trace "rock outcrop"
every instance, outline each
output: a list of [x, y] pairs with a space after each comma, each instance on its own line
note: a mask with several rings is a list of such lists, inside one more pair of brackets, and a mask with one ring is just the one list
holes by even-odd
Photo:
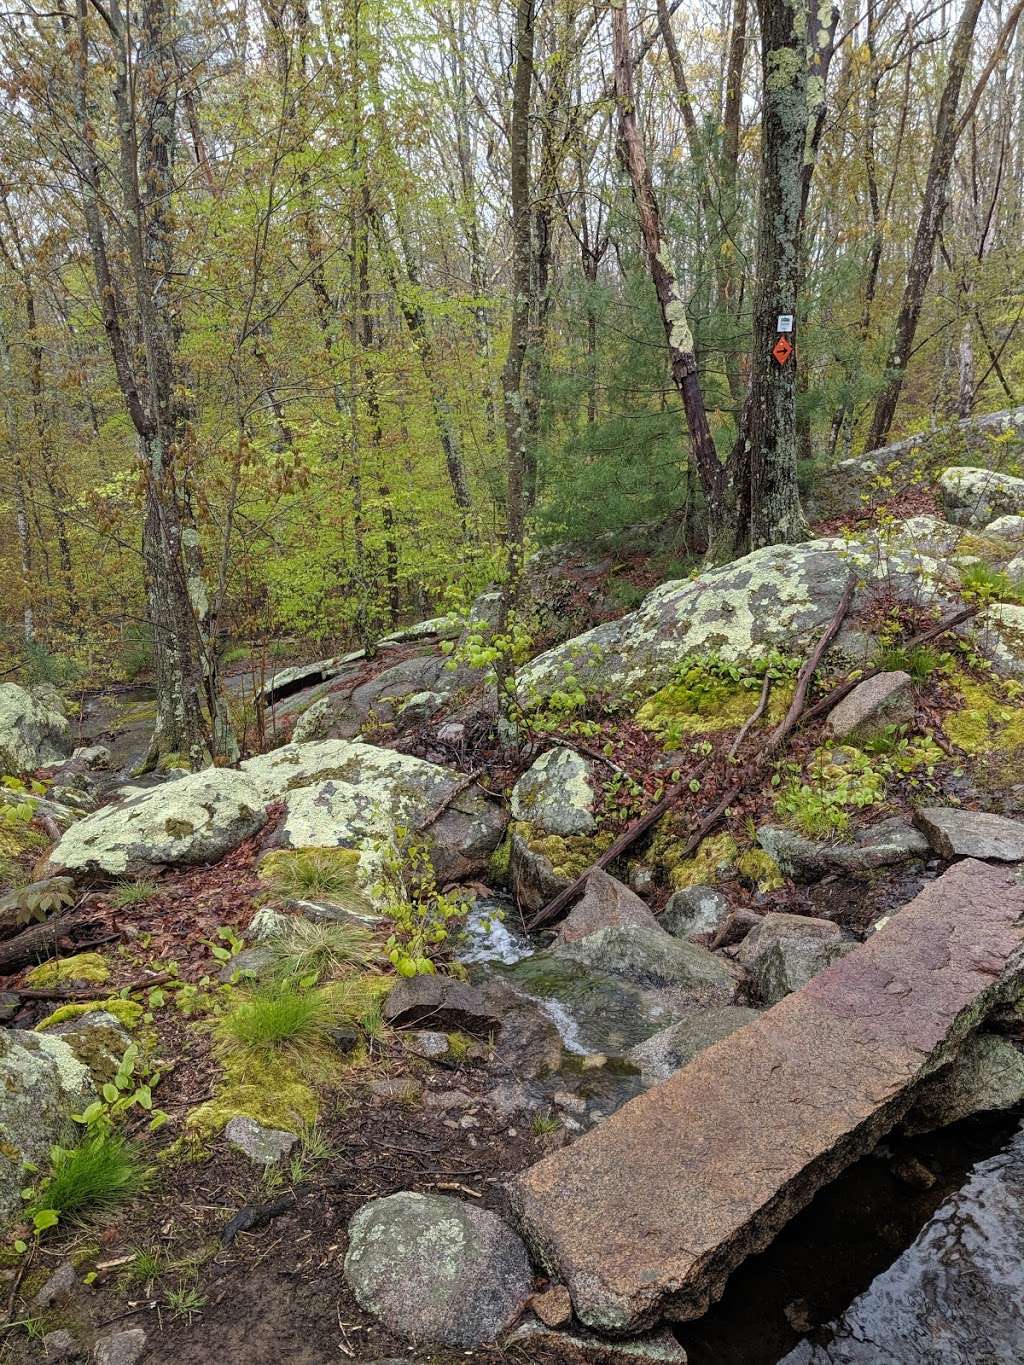
[[0, 775], [18, 775], [32, 772], [39, 768], [61, 762], [71, 754], [72, 744], [69, 724], [62, 712], [44, 695], [34, 694], [12, 683], [0, 683]]
[[1020, 515], [1024, 505], [1024, 479], [986, 469], [966, 466], [955, 466], [945, 469], [939, 479], [939, 491], [949, 520], [961, 525], [983, 528], [990, 524], [995, 518], [1008, 515]]
[[1024, 886], [1011, 870], [966, 860], [932, 883], [881, 931], [753, 1022], [702, 1052], [673, 1077], [637, 1098], [567, 1148], [550, 1156], [511, 1182], [510, 1193], [519, 1224], [542, 1262], [569, 1288], [578, 1317], [592, 1328], [637, 1332], [663, 1316], [686, 1320], [704, 1313], [740, 1260], [764, 1247], [821, 1186], [870, 1149], [906, 1114], [920, 1080], [950, 1059], [989, 1011], [1020, 991], [1024, 976]]

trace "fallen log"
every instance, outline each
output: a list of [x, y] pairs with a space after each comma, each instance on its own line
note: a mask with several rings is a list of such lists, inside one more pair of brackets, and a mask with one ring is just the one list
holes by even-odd
[[153, 973], [147, 978], [129, 983], [125, 986], [112, 986], [94, 985], [90, 987], [66, 988], [14, 988], [12, 992], [23, 1001], [50, 1001], [70, 1003], [78, 1001], [94, 1001], [115, 990], [122, 999], [125, 991], [132, 993], [149, 989], [174, 979], [170, 972]]
[[72, 930], [88, 922], [88, 917], [77, 910], [67, 914], [57, 916], [41, 923], [30, 926], [11, 938], [0, 943], [0, 974], [7, 974], [57, 954], [59, 944]]
[[[807, 693], [821, 659], [838, 632], [851, 604], [856, 584], [851, 578], [835, 612], [798, 674], [794, 697], [786, 716], [728, 791], [703, 818], [680, 854], [681, 858], [689, 857], [738, 797], [776, 754], [797, 727], [812, 722], [826, 714], [861, 683], [883, 671], [881, 667], [870, 668], [834, 688], [810, 707], [806, 708]], [[634, 844], [707, 770], [711, 760], [706, 758], [667, 791], [660, 801], [638, 819], [573, 882], [538, 911], [525, 927], [531, 931], [549, 922], [565, 910], [581, 894], [592, 871], [606, 867]], [[906, 643], [908, 648], [928, 643], [976, 616], [984, 606], [978, 603], [917, 634]], [[735, 758], [740, 745], [765, 709], [768, 689], [763, 689], [758, 708], [743, 726], [728, 755], [730, 760]]]

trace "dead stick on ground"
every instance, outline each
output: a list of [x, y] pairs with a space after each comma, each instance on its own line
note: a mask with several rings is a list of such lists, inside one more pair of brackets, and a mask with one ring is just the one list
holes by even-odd
[[[689, 856], [762, 767], [775, 754], [799, 723], [805, 724], [826, 714], [859, 684], [883, 670], [876, 667], [833, 689], [810, 708], [803, 710], [811, 681], [821, 659], [838, 632], [852, 601], [856, 583], [851, 579], [833, 616], [814, 649], [800, 670], [793, 700], [786, 717], [775, 730], [752, 765], [700, 823], [696, 832], [687, 843], [681, 856]], [[531, 931], [554, 918], [580, 894], [591, 872], [606, 867], [640, 838], [707, 767], [710, 760], [705, 759], [684, 778], [674, 785], [654, 807], [636, 821], [575, 881], [557, 895], [526, 924]], [[927, 643], [975, 616], [982, 608], [977, 604], [920, 633], [907, 642], [908, 648]]]
[[[14, 987], [13, 992], [23, 1000], [60, 1001], [72, 1002], [82, 1000], [94, 1001], [102, 997], [102, 988], [95, 986], [91, 988], [54, 988], [50, 989], [36, 988], [29, 989]], [[165, 983], [173, 978], [170, 972], [162, 972], [142, 980], [133, 982], [124, 987], [113, 987], [119, 992], [126, 990], [130, 992], [142, 991]]]
[[417, 833], [423, 833], [439, 820], [459, 796], [479, 778], [482, 770], [477, 770], [465, 777], [449, 792], [435, 809], [417, 826]]

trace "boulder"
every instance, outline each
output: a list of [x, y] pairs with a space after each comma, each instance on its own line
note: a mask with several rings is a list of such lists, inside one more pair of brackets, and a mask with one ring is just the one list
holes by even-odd
[[713, 887], [698, 885], [681, 889], [672, 894], [658, 918], [658, 922], [662, 929], [676, 937], [686, 939], [694, 939], [717, 933], [730, 915], [732, 908], [727, 898]]
[[80, 1112], [95, 1096], [89, 1067], [77, 1058], [67, 1040], [47, 1034], [15, 1030], [0, 1030], [0, 1093], [5, 1097], [0, 1109], [0, 1227], [24, 1208], [19, 1192], [26, 1183], [25, 1164], [30, 1163], [45, 1170], [51, 1146], [59, 1140], [73, 1112]]
[[1008, 515], [1019, 515], [1024, 507], [1024, 479], [986, 469], [967, 466], [953, 466], [944, 470], [938, 479], [939, 493], [949, 520], [960, 525], [982, 528], [988, 526], [997, 517]]
[[601, 869], [596, 869], [588, 876], [582, 896], [559, 926], [557, 937], [559, 943], [567, 944], [586, 937], [600, 929], [627, 924], [639, 925], [657, 931], [658, 922], [645, 903], [627, 887]]
[[762, 1005], [771, 1006], [802, 987], [816, 975], [856, 946], [845, 938], [839, 926], [827, 920], [782, 913], [770, 913], [744, 938], [736, 958], [750, 974], [752, 997]]
[[912, 719], [914, 714], [913, 681], [909, 675], [902, 671], [878, 673], [862, 682], [833, 708], [826, 721], [826, 730], [839, 740], [857, 744], [883, 734], [888, 726], [901, 724]]
[[105, 807], [70, 826], [51, 855], [51, 865], [62, 872], [77, 876], [132, 877], [161, 866], [213, 863], [261, 829], [266, 821], [265, 801], [256, 783], [248, 775], [228, 769], [211, 768], [136, 794], [118, 804]]
[[1006, 515], [995, 519], [985, 527], [985, 535], [1013, 543], [1020, 542], [1024, 543], [1024, 516], [1018, 515]]
[[[257, 787], [264, 802], [283, 801], [286, 808], [274, 836], [275, 843], [284, 847], [345, 847], [360, 850], [366, 871], [373, 868], [377, 846], [400, 826], [412, 829], [431, 819], [423, 841], [428, 843], [436, 875], [446, 881], [481, 870], [503, 834], [505, 818], [501, 805], [474, 783], [465, 787], [461, 773], [406, 754], [354, 741], [329, 740], [317, 743], [294, 743], [245, 761], [241, 770]], [[430, 818], [443, 807], [439, 818]]]
[[236, 1116], [229, 1121], [224, 1129], [224, 1135], [229, 1145], [246, 1156], [255, 1164], [265, 1167], [273, 1166], [289, 1154], [299, 1140], [297, 1133], [267, 1128], [247, 1116]]
[[726, 1037], [759, 1017], [759, 1011], [740, 1006], [727, 1006], [694, 1012], [676, 1023], [660, 1031], [628, 1051], [627, 1057], [640, 1068], [641, 1080], [646, 1087], [666, 1079], [706, 1048]]
[[[954, 1056], [981, 1019], [1019, 992], [1024, 981], [1024, 886], [1010, 869], [967, 861], [932, 882], [882, 930], [754, 1021], [693, 1058], [688, 1065], [510, 1183], [509, 1194], [518, 1224], [547, 1271], [569, 1288], [577, 1317], [589, 1327], [621, 1334], [641, 1330], [661, 1319], [688, 1320], [705, 1314], [738, 1264], [764, 1248], [821, 1187], [875, 1147], [905, 1116], [921, 1080]], [[1020, 1315], [1011, 1293], [1005, 1311]]]
[[33, 772], [39, 768], [59, 763], [71, 754], [72, 744], [69, 724], [62, 711], [45, 698], [31, 693], [13, 683], [0, 683], [0, 775], [18, 775]]
[[902, 817], [896, 816], [856, 830], [850, 843], [812, 839], [783, 827], [765, 826], [757, 830], [757, 841], [775, 860], [783, 872], [797, 880], [812, 881], [834, 872], [854, 874], [901, 862], [911, 858], [925, 858], [930, 852], [929, 840]]
[[394, 1025], [425, 1025], [433, 1029], [448, 1029], [476, 1033], [487, 1033], [501, 1024], [502, 1013], [480, 989], [451, 977], [438, 974], [426, 974], [399, 979], [382, 1003], [382, 1014], [386, 1021]]
[[1024, 604], [1001, 602], [992, 604], [975, 618], [978, 639], [982, 650], [991, 661], [999, 674], [1015, 678], [1024, 678]]
[[939, 856], [946, 859], [966, 857], [1012, 862], [1024, 861], [1024, 822], [982, 812], [952, 807], [930, 807], [917, 810], [914, 820]]
[[523, 775], [512, 789], [510, 803], [513, 818], [529, 822], [546, 833], [560, 835], [591, 834], [598, 827], [592, 810], [600, 793], [600, 785], [594, 776], [593, 765], [575, 751], [564, 747], [555, 747], [540, 756]]
[[979, 1112], [1012, 1108], [1024, 1101], [1024, 1051], [1006, 1037], [980, 1030], [967, 1040], [954, 1060], [923, 1083], [917, 1094], [913, 1107], [903, 1124], [903, 1131], [911, 1134], [930, 1131], [953, 1123]]
[[419, 1343], [465, 1347], [489, 1343], [514, 1319], [531, 1290], [531, 1267], [522, 1241], [493, 1213], [452, 1198], [404, 1192], [366, 1203], [350, 1221], [344, 1275], [360, 1306], [397, 1334]]
[[639, 924], [620, 924], [611, 926], [569, 943], [558, 944], [554, 950], [555, 955], [640, 985], [680, 988], [693, 998], [693, 1003], [705, 1006], [731, 1004], [735, 996], [736, 979], [730, 965], [701, 946], [674, 938], [659, 927], [650, 928]]

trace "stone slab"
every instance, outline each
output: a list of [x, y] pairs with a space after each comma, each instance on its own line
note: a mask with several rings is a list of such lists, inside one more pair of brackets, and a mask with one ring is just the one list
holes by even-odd
[[917, 810], [915, 820], [937, 853], [943, 858], [968, 857], [1012, 862], [1024, 860], [1024, 822], [993, 814], [953, 807], [930, 807]]
[[510, 1183], [510, 1197], [519, 1225], [541, 1261], [570, 1291], [578, 1318], [593, 1328], [625, 1333], [640, 1331], [663, 1316], [683, 1321], [700, 1315], [720, 1296], [730, 1272], [746, 1257], [764, 1248], [817, 1191], [875, 1145], [907, 1113], [918, 1080], [948, 1060], [989, 1011], [1020, 990], [1024, 979], [1024, 883], [1013, 870], [968, 860], [953, 866], [871, 938], [750, 1024], [703, 1051], [676, 1075], [634, 1100], [578, 1141], [540, 1162]]

